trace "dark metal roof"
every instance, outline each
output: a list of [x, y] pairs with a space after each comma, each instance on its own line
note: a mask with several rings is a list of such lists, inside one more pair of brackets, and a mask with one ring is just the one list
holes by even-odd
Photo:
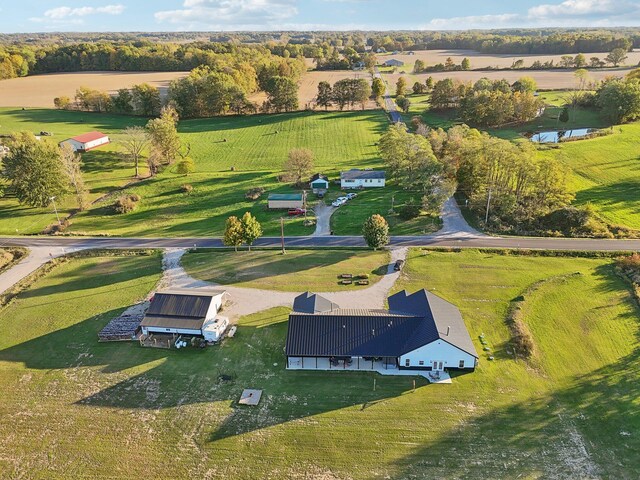
[[375, 170], [365, 170], [353, 169], [351, 170], [341, 172], [341, 179], [344, 180], [370, 179], [385, 179], [385, 171]]
[[316, 300], [332, 303], [327, 300], [308, 292], [296, 298], [294, 305], [294, 313], [290, 314], [286, 350], [288, 356], [393, 356], [397, 357], [440, 339], [478, 358], [475, 348], [459, 311], [454, 305], [423, 289], [409, 295], [404, 290], [388, 298], [389, 311], [371, 310], [352, 310], [328, 308], [325, 302], [316, 308]]
[[317, 180], [321, 180], [328, 181], [328, 177], [325, 175], [318, 173], [316, 174], [314, 174], [311, 178], [310, 183], [312, 183]]
[[388, 315], [384, 316], [320, 314], [304, 314], [292, 313], [289, 318], [289, 323], [286, 347], [286, 354], [290, 356], [389, 356], [396, 357], [414, 349], [412, 337], [418, 337], [418, 342], [429, 343], [428, 331], [421, 327], [422, 319], [414, 317]]
[[155, 315], [185, 317], [195, 317], [193, 318], [205, 317], [208, 311], [215, 294], [187, 294], [165, 293], [158, 293], [154, 296], [146, 315]]
[[294, 299], [293, 309], [295, 312], [306, 313], [320, 313], [332, 311], [340, 308], [338, 305], [319, 295], [309, 292], [305, 292]]
[[140, 325], [144, 327], [174, 328], [185, 329], [200, 330], [206, 319], [213, 297], [223, 294], [223, 292], [211, 291], [213, 292], [190, 292], [186, 293], [170, 292], [155, 294], [147, 311], [143, 320]]

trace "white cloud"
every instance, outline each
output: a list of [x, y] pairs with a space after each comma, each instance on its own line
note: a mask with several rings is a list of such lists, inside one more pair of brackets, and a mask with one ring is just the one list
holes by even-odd
[[124, 5], [119, 4], [115, 5], [108, 5], [100, 7], [93, 7], [87, 6], [74, 8], [63, 6], [50, 9], [44, 12], [44, 17], [55, 20], [65, 19], [71, 17], [81, 17], [89, 15], [100, 14], [118, 15], [123, 13], [125, 9]]
[[293, 17], [298, 13], [297, 6], [297, 0], [184, 0], [183, 9], [155, 12], [156, 21], [176, 24], [187, 28], [204, 27], [214, 29], [230, 29], [270, 28], [274, 24], [283, 22]]
[[540, 27], [599, 26], [636, 25], [640, 24], [640, 1], [624, 0], [566, 0], [560, 3], [552, 4], [543, 4], [532, 7], [524, 14], [510, 13], [494, 15], [483, 15], [433, 19], [424, 27], [430, 29], [457, 29], [507, 27]]

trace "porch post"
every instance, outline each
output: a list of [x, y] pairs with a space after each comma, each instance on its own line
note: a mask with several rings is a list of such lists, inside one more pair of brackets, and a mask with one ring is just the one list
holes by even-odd
[[301, 360], [301, 365], [303, 369], [304, 367], [304, 358], [302, 355]]
[[357, 366], [358, 370], [360, 369], [359, 362], [360, 358], [358, 355], [357, 360]]
[[316, 369], [318, 368], [318, 358], [317, 356], [315, 357]]

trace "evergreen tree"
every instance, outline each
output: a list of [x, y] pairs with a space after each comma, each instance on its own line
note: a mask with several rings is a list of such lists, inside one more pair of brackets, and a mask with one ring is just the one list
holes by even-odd
[[385, 218], [378, 214], [374, 214], [365, 221], [362, 232], [367, 245], [375, 250], [379, 248], [383, 247], [389, 243], [389, 227]]

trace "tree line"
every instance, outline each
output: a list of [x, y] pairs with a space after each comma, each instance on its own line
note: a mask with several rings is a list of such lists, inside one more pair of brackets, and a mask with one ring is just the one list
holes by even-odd
[[392, 178], [402, 187], [419, 195], [420, 209], [413, 213], [418, 216], [420, 210], [432, 214], [438, 214], [445, 200], [457, 190], [468, 199], [468, 206], [480, 219], [486, 230], [523, 233], [534, 231], [539, 232], [546, 219], [556, 212], [568, 207], [573, 198], [567, 187], [567, 172], [565, 167], [553, 158], [538, 156], [534, 146], [526, 141], [516, 143], [490, 136], [465, 125], [455, 126], [447, 131], [420, 126], [415, 133], [410, 133], [403, 124], [392, 125], [382, 137], [379, 144], [381, 155]]
[[331, 86], [328, 82], [324, 81], [319, 82], [318, 87], [318, 92], [316, 98], [316, 104], [320, 107], [328, 108], [329, 106], [336, 105], [341, 111], [347, 106], [353, 108], [356, 103], [364, 110], [366, 103], [372, 95], [372, 89], [368, 81], [362, 78], [357, 79], [353, 78], [348, 78], [337, 81]]

